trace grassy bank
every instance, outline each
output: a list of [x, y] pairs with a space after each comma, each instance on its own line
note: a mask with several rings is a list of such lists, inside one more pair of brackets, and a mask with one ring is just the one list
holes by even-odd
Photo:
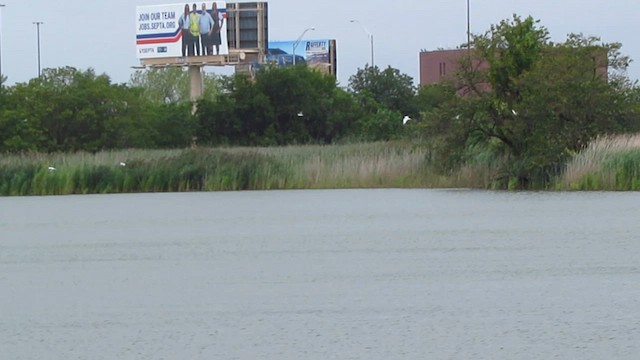
[[640, 190], [640, 134], [630, 135], [607, 136], [596, 139], [586, 148], [571, 159], [567, 164], [563, 175], [558, 179], [556, 188], [560, 190], [614, 190], [619, 191]]
[[447, 180], [431, 174], [429, 170], [428, 154], [424, 149], [406, 144], [392, 143], [358, 144], [326, 146], [296, 146], [273, 148], [207, 148], [176, 150], [134, 150], [103, 152], [95, 154], [80, 153], [74, 154], [34, 154], [3, 156], [0, 160], [0, 195], [45, 195], [101, 193], [200, 191], [271, 189], [405, 187], [426, 187], [443, 186]]
[[[298, 189], [346, 188], [493, 188], [500, 173], [501, 161], [478, 150], [457, 172], [445, 176], [436, 174], [429, 151], [425, 148], [407, 143], [384, 143], [380, 142], [326, 146], [299, 146], [256, 148], [204, 148], [177, 150], [127, 150], [95, 153], [5, 155], [0, 157], [0, 195], [49, 195], [106, 193]], [[563, 174], [554, 181], [556, 190], [640, 190], [640, 134], [599, 138], [569, 161]]]

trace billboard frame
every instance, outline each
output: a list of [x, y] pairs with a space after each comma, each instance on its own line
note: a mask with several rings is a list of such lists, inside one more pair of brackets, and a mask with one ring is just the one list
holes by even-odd
[[[228, 54], [220, 55], [159, 57], [139, 59], [140, 65], [133, 68], [142, 69], [149, 67], [153, 68], [172, 67], [186, 67], [195, 66], [199, 67], [210, 66], [220, 66], [248, 64], [253, 62], [257, 62], [261, 63], [265, 62], [266, 56], [268, 33], [268, 7], [267, 2], [244, 2], [240, 3], [236, 2], [226, 2], [227, 24], [227, 34]], [[255, 13], [256, 25], [256, 43], [257, 47], [242, 47], [242, 37], [241, 18], [247, 15], [253, 16]]]

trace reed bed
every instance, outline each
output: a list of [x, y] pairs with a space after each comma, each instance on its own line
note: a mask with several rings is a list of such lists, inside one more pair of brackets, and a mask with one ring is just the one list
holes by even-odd
[[[325, 146], [318, 145], [271, 147], [204, 148], [169, 150], [131, 150], [109, 151], [96, 153], [0, 155], [0, 195], [52, 195], [106, 193], [297, 189], [351, 188], [449, 188], [453, 187], [491, 188], [498, 177], [503, 159], [490, 156], [477, 149], [460, 169], [445, 176], [436, 173], [431, 154], [426, 147], [404, 142], [376, 142]], [[640, 190], [640, 134], [600, 137], [571, 159], [554, 184], [557, 190]]]
[[0, 159], [0, 195], [51, 195], [105, 193], [198, 191], [251, 190], [321, 188], [425, 187], [441, 186], [446, 181], [430, 172], [427, 150], [405, 143], [366, 143], [357, 144], [322, 146], [318, 145], [256, 148], [203, 148], [176, 150], [133, 150], [109, 151], [97, 153], [4, 155]]
[[407, 143], [375, 143], [321, 146], [296, 146], [276, 148], [264, 148], [258, 149], [258, 153], [272, 156], [279, 159], [289, 168], [293, 170], [290, 185], [296, 188], [359, 188], [382, 187], [422, 187], [432, 185], [435, 178], [429, 168], [427, 152], [424, 148], [414, 147]]
[[628, 135], [607, 136], [599, 137], [592, 142], [583, 150], [574, 156], [567, 164], [563, 174], [557, 181], [557, 188], [563, 190], [640, 190], [640, 134], [626, 134]]

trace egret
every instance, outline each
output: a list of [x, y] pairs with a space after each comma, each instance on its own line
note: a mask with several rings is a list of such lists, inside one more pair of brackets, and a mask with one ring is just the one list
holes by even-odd
[[55, 167], [51, 166], [49, 166], [48, 169], [50, 172], [56, 171], [57, 169]]
[[126, 163], [122, 162], [121, 162], [118, 164], [122, 167], [125, 167], [126, 165]]
[[413, 120], [408, 116], [404, 116], [403, 121], [403, 125], [406, 125], [408, 121]]

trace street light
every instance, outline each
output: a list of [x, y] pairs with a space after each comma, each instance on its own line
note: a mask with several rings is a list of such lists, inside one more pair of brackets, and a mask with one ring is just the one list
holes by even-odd
[[372, 68], [374, 65], [374, 45], [373, 34], [370, 33], [367, 29], [360, 21], [353, 19], [349, 21], [352, 23], [356, 23], [360, 24], [360, 25], [368, 36], [370, 40], [370, 52], [371, 60], [370, 58], [371, 66]]
[[467, 0], [467, 43], [468, 51], [470, 51], [470, 10], [469, 0]]
[[[3, 8], [7, 5], [3, 4], [0, 4], [0, 76], [2, 76], [3, 72], [2, 71], [2, 8]], [[2, 83], [0, 80], [0, 85], [1, 87]]]
[[40, 25], [44, 24], [42, 23], [44, 22], [37, 21], [32, 23], [35, 24], [37, 28], [37, 39], [38, 59], [38, 77], [42, 76], [41, 75], [41, 61], [40, 42]]
[[296, 65], [296, 49], [303, 36], [309, 31], [311, 31], [315, 30], [315, 27], [311, 27], [304, 30], [294, 43], [293, 46], [293, 65]]

